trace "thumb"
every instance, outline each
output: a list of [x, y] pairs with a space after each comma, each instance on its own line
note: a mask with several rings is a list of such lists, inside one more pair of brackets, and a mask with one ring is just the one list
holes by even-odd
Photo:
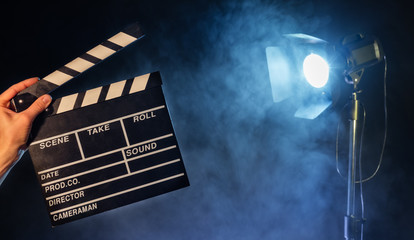
[[52, 100], [51, 96], [46, 94], [40, 97], [34, 102], [32, 104], [30, 107], [23, 111], [24, 114], [32, 121], [42, 112], [48, 107]]

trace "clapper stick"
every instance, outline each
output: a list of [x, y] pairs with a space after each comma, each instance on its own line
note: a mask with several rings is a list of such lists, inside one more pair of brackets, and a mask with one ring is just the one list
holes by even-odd
[[38, 81], [37, 83], [22, 91], [15, 97], [13, 98], [11, 102], [16, 112], [21, 112], [27, 108], [39, 97], [54, 90], [82, 73], [120, 50], [144, 36], [139, 25], [136, 23], [127, 27], [122, 31], [93, 48], [77, 58]]

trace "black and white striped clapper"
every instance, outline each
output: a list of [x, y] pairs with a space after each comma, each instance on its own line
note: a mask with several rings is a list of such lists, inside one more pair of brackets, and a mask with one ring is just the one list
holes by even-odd
[[24, 111], [28, 107], [39, 97], [44, 94], [49, 93], [80, 74], [132, 43], [144, 36], [138, 23], [130, 25], [120, 32], [98, 45], [72, 61], [43, 78], [39, 82], [20, 92], [18, 94], [11, 102], [16, 112]]
[[188, 179], [161, 86], [161, 78], [159, 71], [93, 89], [54, 100], [48, 109], [34, 121], [29, 150], [48, 210], [51, 222], [53, 226], [62, 224], [185, 187], [189, 185]]

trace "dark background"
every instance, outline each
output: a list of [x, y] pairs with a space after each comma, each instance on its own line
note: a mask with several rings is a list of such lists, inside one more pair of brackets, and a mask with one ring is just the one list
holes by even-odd
[[[147, 1], [119, 1], [73, 2], [42, 4], [36, 1], [29, 3], [14, 1], [1, 7], [1, 91], [24, 79], [35, 76], [43, 77], [119, 31], [128, 24], [138, 21], [145, 27], [146, 37], [51, 94], [55, 98], [155, 71], [161, 71], [164, 83], [163, 87], [191, 184], [190, 187], [57, 227], [52, 229], [28, 153], [18, 163], [0, 188], [0, 239], [311, 239], [343, 239], [343, 219], [346, 209], [346, 182], [336, 173], [335, 150], [337, 125], [340, 121], [340, 164], [342, 171], [346, 171], [347, 145], [346, 121], [340, 111], [351, 91], [339, 76], [342, 88], [340, 100], [335, 106], [313, 121], [292, 118], [289, 106], [273, 103], [266, 62], [265, 48], [278, 43], [282, 34], [302, 32], [335, 42], [345, 35], [357, 32], [373, 34], [381, 40], [388, 60], [387, 96], [388, 112], [388, 136], [382, 166], [374, 179], [363, 185], [366, 217], [365, 239], [413, 239], [414, 195], [412, 189], [414, 180], [413, 145], [413, 33], [413, 16], [408, 4], [391, 1], [170, 1], [151, 0]], [[363, 156], [364, 176], [368, 176], [375, 168], [380, 157], [382, 140], [384, 134], [383, 79], [384, 64], [368, 69], [361, 83], [362, 97], [367, 113], [367, 121]]]

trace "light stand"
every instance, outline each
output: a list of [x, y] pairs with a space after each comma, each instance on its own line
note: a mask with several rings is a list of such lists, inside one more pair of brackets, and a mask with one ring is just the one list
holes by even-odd
[[350, 106], [351, 106], [349, 118], [349, 151], [348, 174], [347, 203], [347, 210], [344, 221], [344, 235], [345, 239], [352, 240], [358, 240], [363, 238], [363, 225], [365, 221], [363, 218], [363, 213], [359, 218], [357, 215], [355, 200], [356, 187], [357, 181], [356, 182], [357, 159], [357, 155], [358, 137], [360, 134], [358, 130], [359, 125], [360, 121], [359, 116], [359, 106], [358, 91], [354, 83], [354, 90], [352, 94], [351, 102]]
[[[378, 40], [374, 37], [361, 34], [356, 34], [345, 37], [341, 43], [341, 50], [346, 58], [347, 66], [345, 73], [347, 83], [353, 84], [353, 90], [350, 103], [349, 122], [349, 148], [347, 192], [347, 210], [344, 219], [344, 237], [348, 240], [363, 240], [363, 226], [366, 220], [364, 218], [364, 211], [362, 191], [362, 185], [360, 185], [361, 209], [360, 213], [357, 212], [356, 205], [356, 184], [362, 184], [361, 173], [361, 156], [356, 155], [362, 150], [358, 148], [359, 144], [359, 140], [363, 133], [363, 126], [361, 131], [360, 125], [361, 121], [360, 116], [360, 102], [358, 94], [360, 93], [357, 86], [361, 79], [366, 67], [372, 66], [382, 61], [384, 57], [382, 47]], [[357, 159], [359, 159], [359, 169], [360, 173], [358, 182], [356, 179], [357, 169]]]

